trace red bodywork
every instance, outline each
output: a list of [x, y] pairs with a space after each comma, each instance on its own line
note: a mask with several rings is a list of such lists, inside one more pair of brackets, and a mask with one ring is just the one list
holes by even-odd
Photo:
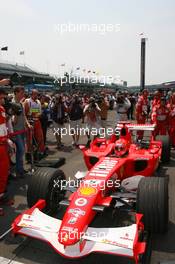
[[[157, 168], [160, 160], [162, 148], [161, 142], [155, 140], [151, 136], [150, 144], [145, 148], [138, 144], [133, 144], [131, 137], [131, 133], [129, 130], [129, 125], [123, 124], [120, 130], [120, 135], [116, 136], [114, 134], [109, 140], [96, 138], [91, 144], [90, 149], [82, 149], [84, 156], [85, 162], [89, 171], [87, 173], [78, 189], [68, 198], [70, 203], [65, 213], [60, 226], [58, 234], [58, 242], [66, 247], [74, 245], [82, 240], [82, 238], [96, 214], [95, 206], [104, 206], [109, 207], [113, 198], [109, 195], [118, 189], [118, 181], [122, 181], [124, 179], [135, 175], [152, 176]], [[126, 155], [122, 157], [116, 157], [114, 150], [117, 139], [122, 139], [127, 143], [128, 151]], [[144, 248], [142, 244], [142, 250], [139, 249], [138, 233], [135, 237], [134, 246], [134, 257], [137, 263], [138, 255], [142, 252]], [[20, 233], [18, 224], [21, 219], [20, 215], [13, 224], [15, 233]], [[138, 230], [143, 228], [142, 223], [137, 225]], [[83, 250], [84, 245], [82, 242], [80, 251]]]
[[[118, 139], [122, 139], [126, 141], [126, 143], [129, 147], [129, 151], [128, 154], [121, 158], [122, 160], [122, 169], [123, 173], [119, 176], [121, 180], [125, 178], [130, 177], [135, 175], [152, 176], [157, 168], [160, 160], [162, 149], [162, 143], [159, 141], [155, 141], [153, 136], [151, 134], [149, 141], [149, 146], [144, 148], [141, 144], [133, 143], [131, 133], [129, 130], [130, 125], [123, 124], [120, 130], [124, 128], [125, 132], [119, 136], [111, 135], [110, 139], [100, 138], [96, 138], [91, 144], [89, 149], [84, 148], [82, 149], [86, 165], [89, 170], [93, 167], [95, 163], [103, 157], [110, 157], [115, 156], [114, 147], [115, 149], [115, 144]], [[119, 173], [121, 167], [116, 166], [117, 173]], [[147, 125], [143, 125], [143, 127], [152, 127], [148, 123]], [[141, 125], [134, 125], [136, 128]]]

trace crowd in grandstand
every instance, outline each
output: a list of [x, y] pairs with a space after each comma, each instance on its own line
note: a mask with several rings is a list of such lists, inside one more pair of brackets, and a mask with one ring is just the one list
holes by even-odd
[[[173, 147], [175, 147], [175, 93], [169, 91], [168, 93], [160, 90], [150, 95], [146, 89], [138, 94], [130, 93], [123, 91], [114, 93], [101, 92], [89, 95], [80, 91], [72, 92], [72, 94], [60, 93], [52, 94], [41, 94], [36, 90], [32, 90], [31, 94], [26, 94], [23, 86], [15, 86], [13, 95], [7, 95], [4, 90], [0, 87], [0, 166], [1, 170], [0, 179], [0, 204], [11, 204], [12, 202], [7, 194], [7, 184], [10, 172], [11, 161], [10, 158], [9, 145], [13, 142], [16, 147], [15, 156], [16, 154], [16, 164], [15, 175], [11, 175], [16, 179], [25, 177], [24, 160], [25, 156], [27, 161], [31, 161], [34, 142], [37, 147], [37, 158], [42, 159], [47, 153], [48, 148], [47, 143], [47, 131], [51, 126], [55, 135], [55, 140], [58, 150], [62, 149], [63, 145], [60, 130], [68, 123], [70, 127], [75, 133], [71, 133], [73, 147], [78, 147], [80, 138], [79, 130], [82, 125], [87, 128], [86, 137], [87, 135], [87, 145], [88, 147], [92, 139], [91, 130], [95, 128], [96, 130], [107, 127], [108, 113], [111, 109], [117, 112], [113, 125], [120, 121], [128, 121], [135, 122], [142, 124], [149, 122], [156, 124], [155, 134], [163, 135], [168, 134], [170, 135]], [[4, 85], [8, 84], [8, 80], [1, 80], [0, 85]], [[142, 139], [143, 135], [143, 131], [138, 132], [138, 139]], [[1, 213], [4, 211], [1, 209]]]

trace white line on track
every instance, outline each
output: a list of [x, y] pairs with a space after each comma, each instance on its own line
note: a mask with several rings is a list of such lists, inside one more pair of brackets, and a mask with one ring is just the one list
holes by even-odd
[[0, 257], [0, 264], [25, 264], [21, 262], [20, 262], [10, 259], [2, 257]]

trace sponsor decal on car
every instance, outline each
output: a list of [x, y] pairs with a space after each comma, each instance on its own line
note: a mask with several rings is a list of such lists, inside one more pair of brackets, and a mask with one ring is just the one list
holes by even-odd
[[26, 221], [33, 222], [33, 216], [31, 215], [24, 214], [22, 218], [22, 220]]
[[48, 226], [43, 226], [47, 229], [50, 230], [52, 229]]
[[77, 218], [75, 217], [71, 217], [68, 222], [68, 224], [73, 224], [77, 222]]
[[79, 190], [80, 195], [89, 196], [95, 195], [97, 191], [94, 187], [90, 186], [88, 187], [81, 187]]
[[71, 213], [73, 216], [79, 218], [77, 217], [81, 216], [85, 215], [85, 211], [84, 211], [79, 208], [75, 208], [73, 209], [69, 209], [68, 213]]
[[64, 231], [68, 232], [69, 235], [70, 233], [73, 234], [77, 234], [78, 232], [78, 228], [68, 227], [66, 226], [62, 228], [63, 233]]
[[102, 181], [103, 183], [103, 180], [91, 179], [90, 180], [86, 180], [84, 181], [84, 185], [87, 186], [97, 187], [98, 184], [99, 186]]
[[134, 239], [129, 238], [129, 234], [127, 233], [126, 232], [125, 236], [119, 238], [123, 240], [133, 241]]
[[32, 215], [24, 214], [21, 219], [21, 220], [18, 224], [18, 226], [23, 227], [33, 227], [32, 224], [34, 221], [34, 219]]
[[108, 176], [115, 167], [118, 162], [118, 161], [113, 159], [109, 159], [105, 158], [102, 162], [98, 164], [89, 172], [89, 176], [95, 176], [105, 178]]
[[88, 203], [87, 199], [86, 199], [82, 197], [80, 198], [79, 198], [75, 200], [75, 205], [77, 206], [81, 206], [79, 207], [84, 206], [87, 204], [87, 201]]
[[107, 239], [103, 239], [101, 242], [103, 243], [112, 245], [125, 248], [129, 248], [129, 246], [125, 244], [117, 243], [119, 242], [109, 240]]
[[69, 227], [65, 226], [61, 229], [64, 231], [72, 232], [73, 231], [73, 227]]
[[20, 223], [19, 225], [18, 223], [18, 226], [23, 227], [28, 227], [28, 225], [24, 223]]
[[149, 158], [141, 157], [137, 158], [135, 158], [135, 160], [140, 161], [145, 160], [149, 160]]
[[62, 237], [62, 241], [66, 242], [69, 238], [69, 235], [67, 233]]

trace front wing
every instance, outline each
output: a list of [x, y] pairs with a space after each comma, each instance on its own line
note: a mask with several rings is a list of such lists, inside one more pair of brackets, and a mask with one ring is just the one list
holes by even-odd
[[37, 204], [30, 209], [25, 211], [23, 214], [16, 218], [12, 225], [14, 233], [23, 235], [39, 239], [45, 241], [51, 245], [59, 254], [65, 257], [72, 258], [79, 258], [87, 255], [93, 252], [97, 252], [102, 253], [111, 254], [128, 257], [134, 259], [136, 264], [138, 263], [139, 255], [144, 254], [146, 246], [146, 242], [138, 242], [138, 236], [139, 230], [143, 232], [143, 225], [141, 222], [142, 215], [138, 214], [136, 216], [136, 223], [129, 226], [124, 227], [110, 228], [96, 228], [88, 227], [85, 233], [78, 243], [70, 246], [65, 246], [58, 242], [58, 235], [59, 231], [62, 221], [58, 219], [49, 216], [40, 211], [41, 207], [44, 207], [45, 203], [45, 200], [40, 200]]

